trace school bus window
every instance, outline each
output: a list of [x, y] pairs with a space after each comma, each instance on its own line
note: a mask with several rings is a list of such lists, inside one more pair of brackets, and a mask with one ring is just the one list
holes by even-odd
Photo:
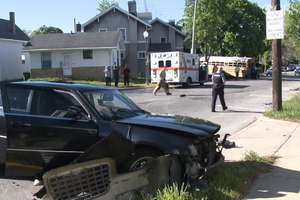
[[164, 67], [164, 61], [159, 61], [158, 63], [159, 67]]
[[172, 64], [171, 60], [167, 60], [166, 63], [166, 67], [171, 67], [172, 65]]

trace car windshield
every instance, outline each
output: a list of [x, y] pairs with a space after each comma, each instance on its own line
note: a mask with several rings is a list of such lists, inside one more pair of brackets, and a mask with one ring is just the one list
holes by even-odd
[[121, 92], [109, 90], [95, 90], [97, 91], [92, 91], [84, 92], [84, 95], [92, 105], [103, 118], [107, 120], [118, 120], [133, 117], [141, 114], [145, 114], [146, 112], [141, 109], [131, 100], [124, 94]]

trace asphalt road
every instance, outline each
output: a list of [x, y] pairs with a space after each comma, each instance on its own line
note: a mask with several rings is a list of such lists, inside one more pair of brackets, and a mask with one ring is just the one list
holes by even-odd
[[[223, 112], [219, 100], [217, 102], [216, 113], [211, 113], [211, 84], [207, 83], [204, 87], [196, 86], [187, 89], [181, 88], [177, 88], [171, 89], [172, 96], [166, 96], [162, 89], [156, 97], [152, 94], [152, 90], [135, 90], [126, 92], [128, 96], [132, 99], [142, 108], [153, 113], [164, 114], [185, 115], [205, 119], [222, 125], [220, 133], [229, 133], [233, 134], [253, 121], [263, 113], [266, 109], [270, 109], [272, 105], [272, 81], [267, 79], [265, 80], [257, 80], [227, 81], [225, 91], [225, 99], [228, 107], [228, 111]], [[290, 98], [300, 86], [300, 79], [296, 79], [293, 77], [283, 82], [283, 98], [286, 99]], [[180, 96], [185, 95], [184, 98]]]
[[[247, 126], [263, 113], [267, 109], [271, 107], [272, 97], [271, 80], [248, 80], [246, 81], [228, 81], [225, 91], [225, 97], [229, 110], [225, 112], [221, 111], [221, 107], [217, 105], [217, 111], [220, 112], [212, 113], [210, 112], [211, 90], [211, 86], [209, 83], [203, 87], [197, 87], [197, 86], [187, 89], [180, 88], [172, 89], [171, 88], [172, 96], [166, 96], [161, 90], [156, 97], [152, 94], [152, 90], [149, 89], [125, 91], [125, 93], [137, 103], [140, 107], [153, 113], [164, 114], [184, 115], [201, 118], [221, 124], [222, 128], [220, 133], [229, 133], [233, 134], [242, 128]], [[32, 182], [28, 181], [20, 181], [9, 179], [0, 179], [0, 200], [29, 200], [33, 199], [32, 194], [38, 191], [38, 188], [32, 186]], [[283, 98], [286, 99], [291, 97], [300, 87], [300, 79], [291, 78], [293, 79], [288, 79], [283, 82]], [[179, 97], [182, 95], [187, 95], [184, 97]]]

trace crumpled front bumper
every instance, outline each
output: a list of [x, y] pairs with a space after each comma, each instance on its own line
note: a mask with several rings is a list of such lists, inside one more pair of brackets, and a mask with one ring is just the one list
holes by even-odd
[[189, 155], [185, 155], [184, 161], [185, 167], [185, 176], [189, 182], [190, 179], [192, 181], [204, 178], [213, 174], [214, 174], [215, 170], [224, 163], [225, 158], [223, 154], [222, 153], [223, 148], [233, 148], [229, 146], [231, 145], [229, 144], [235, 144], [231, 142], [226, 139], [231, 135], [227, 134], [226, 134], [223, 139], [219, 142], [219, 137], [220, 136], [216, 135], [214, 140], [211, 140], [206, 143], [205, 149], [207, 153], [200, 152], [203, 151], [203, 147], [201, 150], [201, 145], [205, 145], [205, 144], [191, 145], [189, 146], [189, 150], [190, 154]]
[[206, 170], [207, 170], [206, 172], [206, 176], [210, 176], [213, 175], [216, 170], [219, 167], [224, 164], [225, 158], [223, 154], [220, 154], [220, 156], [218, 160], [213, 164], [207, 167]]

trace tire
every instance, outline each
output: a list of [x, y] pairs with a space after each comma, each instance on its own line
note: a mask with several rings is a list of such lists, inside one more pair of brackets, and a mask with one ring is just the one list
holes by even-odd
[[148, 148], [141, 148], [136, 150], [136, 154], [130, 159], [127, 161], [125, 165], [126, 171], [133, 172], [131, 171], [136, 171], [143, 168], [147, 163], [148, 162], [162, 155], [163, 154], [154, 149]]

